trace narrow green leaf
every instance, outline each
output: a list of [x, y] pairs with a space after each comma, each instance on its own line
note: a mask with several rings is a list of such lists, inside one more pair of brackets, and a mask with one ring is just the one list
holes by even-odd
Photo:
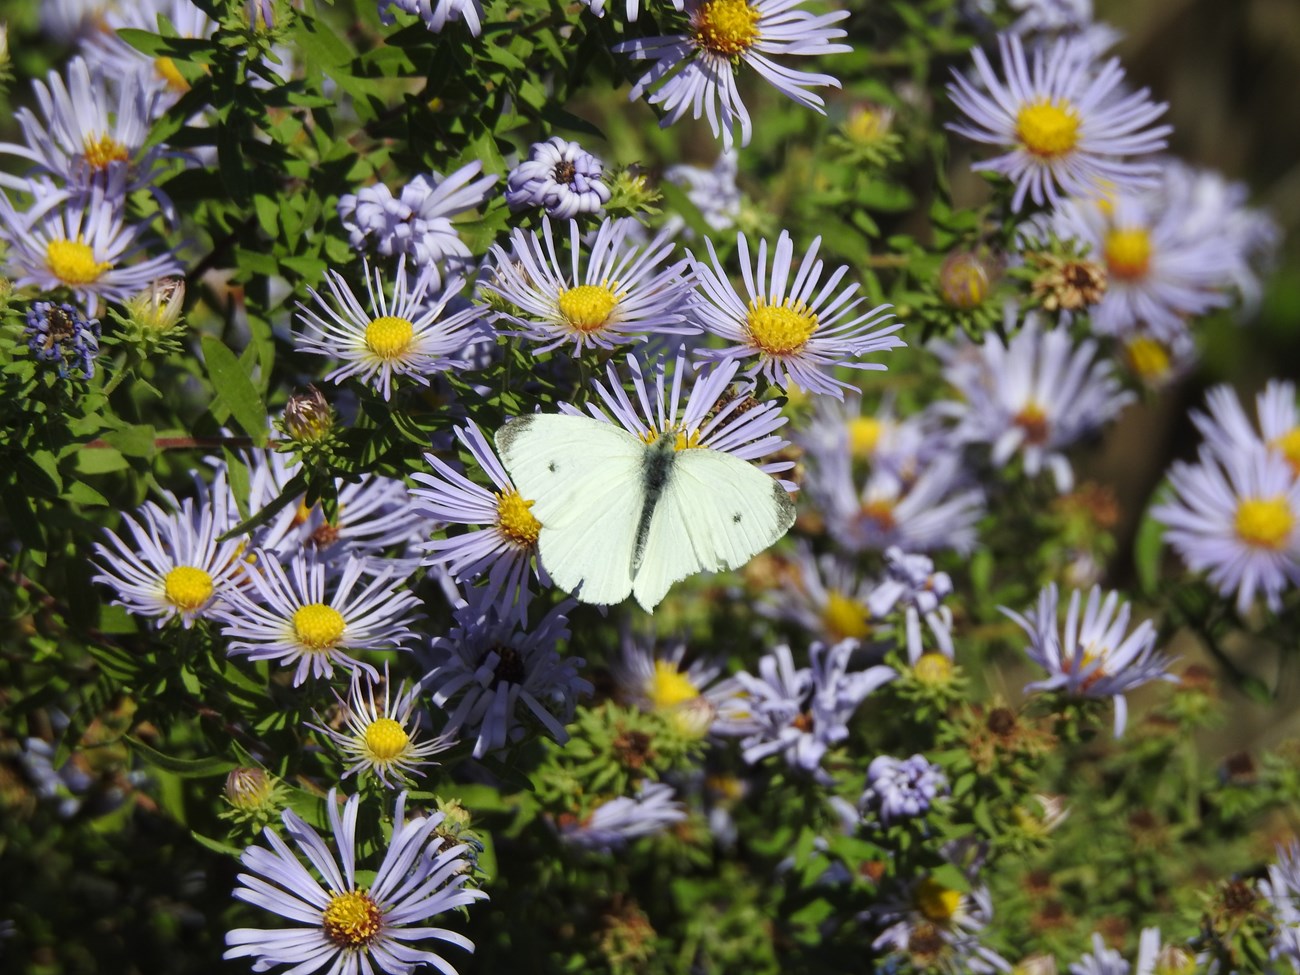
[[250, 377], [233, 353], [219, 339], [206, 334], [201, 340], [206, 368], [217, 398], [229, 408], [234, 419], [259, 446], [264, 446], [268, 437], [267, 414], [263, 401]]
[[235, 767], [234, 763], [228, 760], [211, 757], [192, 759], [184, 759], [166, 755], [152, 748], [134, 737], [127, 735], [125, 739], [133, 749], [148, 763], [178, 776], [188, 778], [209, 777], [226, 774]]

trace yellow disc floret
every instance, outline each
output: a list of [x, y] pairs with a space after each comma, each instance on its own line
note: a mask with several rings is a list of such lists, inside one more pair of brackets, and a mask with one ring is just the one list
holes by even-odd
[[851, 420], [848, 424], [849, 449], [853, 457], [859, 459], [868, 459], [874, 452], [884, 431], [884, 424], [876, 418], [867, 416], [861, 416]]
[[672, 663], [664, 660], [656, 660], [654, 666], [654, 675], [651, 682], [650, 697], [655, 710], [668, 710], [678, 705], [692, 700], [699, 696], [699, 691], [688, 675], [682, 672]]
[[535, 501], [523, 499], [516, 491], [497, 492], [497, 525], [508, 538], [522, 546], [531, 546], [536, 544], [542, 525], [532, 514], [529, 509], [534, 505]]
[[1137, 336], [1127, 343], [1125, 349], [1126, 362], [1133, 373], [1144, 381], [1153, 382], [1163, 379], [1169, 372], [1171, 365], [1170, 353], [1161, 342], [1147, 336]]
[[584, 334], [601, 330], [610, 324], [610, 318], [618, 304], [619, 297], [614, 290], [603, 285], [581, 285], [561, 292], [557, 302], [559, 313], [570, 328]]
[[389, 361], [400, 358], [405, 355], [411, 346], [414, 334], [414, 325], [410, 320], [395, 316], [385, 316], [372, 320], [365, 328], [365, 344], [370, 351], [380, 358]]
[[123, 162], [129, 160], [130, 154], [127, 148], [106, 133], [97, 137], [90, 135], [86, 136], [83, 143], [83, 153], [87, 164], [94, 170], [102, 170], [106, 168], [113, 162]]
[[707, 0], [696, 9], [692, 19], [695, 42], [699, 47], [730, 58], [740, 55], [752, 47], [760, 38], [759, 22], [761, 14], [745, 0]]
[[1114, 228], [1107, 233], [1102, 249], [1111, 277], [1129, 281], [1142, 279], [1148, 273], [1152, 254], [1152, 244], [1149, 232], [1144, 227]]
[[925, 917], [937, 923], [949, 922], [956, 915], [961, 903], [961, 895], [958, 891], [945, 887], [928, 877], [917, 886], [914, 897], [916, 907]]
[[1296, 472], [1300, 474], [1300, 427], [1295, 427], [1270, 442], [1270, 446], [1281, 453]]
[[1046, 159], [1058, 158], [1067, 154], [1077, 147], [1080, 121], [1071, 102], [1063, 99], [1049, 99], [1027, 104], [1020, 109], [1016, 118], [1016, 137], [1026, 150], [1036, 156]]
[[48, 243], [46, 251], [46, 263], [49, 270], [64, 284], [72, 286], [91, 284], [95, 282], [114, 265], [109, 262], [96, 262], [93, 249], [79, 238], [77, 240], [53, 239]]
[[822, 612], [822, 623], [826, 630], [836, 641], [849, 638], [860, 639], [868, 635], [870, 614], [869, 610], [863, 603], [848, 596], [838, 590], [832, 589], [828, 592], [827, 601]]
[[1295, 518], [1284, 497], [1279, 496], [1271, 499], [1251, 498], [1243, 499], [1238, 506], [1235, 519], [1235, 526], [1238, 537], [1251, 546], [1278, 551], [1285, 546], [1294, 526]]
[[364, 741], [367, 753], [374, 759], [385, 762], [391, 761], [401, 756], [406, 750], [410, 741], [409, 735], [398, 722], [390, 718], [384, 717], [375, 720], [366, 727], [364, 734]]
[[179, 609], [185, 611], [193, 611], [204, 605], [212, 596], [214, 589], [214, 583], [210, 574], [201, 568], [186, 566], [177, 566], [168, 572], [164, 580], [164, 590], [167, 601]]
[[1029, 401], [1016, 415], [1013, 419], [1014, 423], [1022, 428], [1024, 432], [1024, 443], [1033, 446], [1039, 446], [1045, 444], [1050, 436], [1050, 424], [1046, 412], [1040, 405], [1033, 401]]
[[746, 318], [746, 326], [754, 345], [763, 352], [772, 355], [789, 355], [797, 353], [805, 346], [818, 327], [818, 316], [803, 302], [785, 298], [780, 305], [769, 305], [763, 297], [757, 297], [751, 300]]
[[344, 618], [338, 611], [324, 604], [316, 603], [303, 606], [293, 613], [292, 622], [295, 634], [299, 641], [312, 650], [322, 651], [334, 648], [342, 638], [346, 625]]
[[349, 892], [334, 895], [323, 912], [322, 923], [325, 934], [332, 943], [344, 948], [361, 948], [373, 941], [383, 930], [382, 912], [373, 899], [364, 890], [354, 890]]

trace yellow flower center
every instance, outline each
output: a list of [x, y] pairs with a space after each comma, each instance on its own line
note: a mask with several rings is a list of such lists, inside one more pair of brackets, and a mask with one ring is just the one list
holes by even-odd
[[961, 895], [958, 891], [945, 887], [931, 879], [925, 879], [917, 887], [914, 895], [916, 908], [927, 918], [937, 923], [945, 923], [951, 921], [960, 907]]
[[303, 606], [296, 610], [292, 619], [293, 627], [298, 640], [312, 650], [321, 651], [332, 649], [342, 637], [346, 626], [345, 620], [339, 612], [323, 604], [317, 603]]
[[386, 316], [375, 319], [368, 324], [365, 331], [365, 344], [372, 353], [384, 360], [391, 360], [399, 358], [407, 352], [413, 342], [414, 326], [410, 320], [394, 316]]
[[382, 911], [364, 890], [354, 890], [346, 893], [334, 895], [323, 913], [322, 921], [325, 934], [332, 943], [343, 948], [361, 948], [373, 941], [383, 929]]
[[827, 601], [822, 613], [822, 623], [827, 632], [836, 640], [851, 638], [860, 640], [870, 632], [870, 611], [864, 604], [832, 588], [828, 593]]
[[1024, 105], [1018, 112], [1016, 122], [1016, 135], [1021, 144], [1028, 152], [1045, 159], [1058, 158], [1074, 150], [1078, 144], [1079, 118], [1070, 102], [1064, 99], [1054, 100], [1044, 100]]
[[1151, 234], [1144, 228], [1116, 228], [1107, 233], [1104, 243], [1103, 250], [1109, 273], [1116, 278], [1123, 280], [1140, 280], [1148, 273], [1152, 251]]
[[918, 682], [929, 687], [936, 687], [946, 685], [951, 681], [954, 670], [953, 662], [942, 653], [926, 652], [918, 659], [913, 669], [913, 673]]
[[64, 284], [74, 286], [94, 283], [107, 271], [113, 268], [111, 262], [96, 262], [94, 253], [91, 247], [78, 238], [77, 240], [53, 239], [47, 244], [46, 261], [48, 269]]
[[674, 446], [674, 451], [679, 451], [698, 448], [700, 444], [700, 436], [698, 430], [688, 432], [685, 427], [673, 427], [661, 433], [652, 428], [646, 433], [641, 435], [641, 439], [648, 445], [654, 445], [662, 436], [669, 435], [675, 437]]
[[174, 606], [185, 611], [195, 610], [204, 605], [212, 596], [214, 589], [214, 583], [210, 574], [203, 569], [187, 566], [177, 566], [168, 572], [164, 581], [165, 598]]
[[1271, 441], [1270, 446], [1281, 453], [1296, 472], [1300, 474], [1300, 426], [1292, 429]]
[[86, 136], [83, 143], [84, 158], [91, 169], [100, 170], [107, 168], [111, 162], [128, 161], [130, 157], [128, 149], [105, 133], [97, 138], [93, 135]]
[[654, 675], [651, 682], [650, 697], [655, 710], [668, 710], [680, 704], [693, 700], [699, 696], [699, 691], [687, 675], [679, 670], [670, 662], [656, 659], [654, 666]]
[[506, 536], [518, 545], [530, 547], [536, 544], [542, 525], [532, 514], [529, 509], [536, 503], [532, 500], [525, 500], [515, 491], [497, 492], [498, 506], [497, 525]]
[[802, 301], [792, 302], [788, 297], [780, 305], [770, 306], [762, 296], [751, 300], [746, 319], [747, 328], [754, 344], [765, 353], [772, 355], [789, 355], [799, 352], [810, 339], [818, 327], [817, 315]]
[[1013, 422], [1022, 428], [1025, 433], [1024, 442], [1029, 445], [1042, 445], [1048, 441], [1050, 433], [1050, 426], [1046, 413], [1041, 406], [1030, 400], [1014, 418]]
[[848, 425], [849, 447], [853, 457], [859, 459], [865, 459], [869, 458], [877, 446], [884, 431], [884, 424], [874, 417], [862, 416], [850, 421]]
[[601, 330], [610, 323], [610, 317], [619, 303], [619, 297], [614, 290], [603, 285], [581, 285], [562, 292], [558, 299], [558, 310], [569, 326], [576, 331], [585, 334]]
[[177, 68], [174, 61], [170, 57], [162, 56], [155, 59], [154, 66], [156, 74], [166, 82], [172, 91], [181, 94], [187, 92], [191, 87], [189, 83]]
[[364, 733], [364, 742], [368, 753], [374, 759], [387, 762], [397, 758], [405, 752], [410, 741], [409, 736], [399, 723], [391, 718], [383, 717], [375, 720], [369, 724]]
[[1159, 341], [1146, 336], [1138, 336], [1129, 341], [1125, 348], [1126, 360], [1132, 372], [1145, 381], [1159, 380], [1168, 374], [1171, 364], [1169, 352]]
[[1236, 532], [1241, 540], [1254, 547], [1276, 550], [1283, 548], [1293, 529], [1295, 519], [1283, 496], [1270, 499], [1248, 498], [1241, 501], [1238, 506], [1235, 521]]
[[698, 46], [729, 58], [742, 54], [753, 46], [760, 36], [758, 26], [761, 14], [745, 0], [706, 0], [693, 14], [694, 39]]
[[874, 523], [881, 532], [892, 532], [896, 526], [893, 503], [888, 500], [881, 499], [867, 502], [862, 506], [860, 514], [865, 519]]

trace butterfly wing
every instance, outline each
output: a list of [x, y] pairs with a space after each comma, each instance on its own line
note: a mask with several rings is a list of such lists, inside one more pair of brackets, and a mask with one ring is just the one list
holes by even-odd
[[651, 515], [648, 532], [634, 568], [632, 592], [644, 608], [651, 612], [673, 583], [693, 573], [739, 567], [780, 538], [795, 521], [795, 506], [778, 482], [749, 463], [724, 452], [702, 447], [678, 451], [670, 474]]
[[497, 432], [496, 443], [504, 465], [521, 497], [535, 501], [531, 511], [542, 525], [538, 540], [540, 560], [555, 584], [586, 602], [604, 605], [620, 602], [632, 589], [631, 567], [645, 496], [642, 472], [647, 445], [623, 429], [591, 418], [559, 414], [534, 414], [511, 420]]

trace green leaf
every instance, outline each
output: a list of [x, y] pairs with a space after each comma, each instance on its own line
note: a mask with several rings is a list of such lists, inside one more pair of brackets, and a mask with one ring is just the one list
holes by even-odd
[[60, 497], [77, 504], [108, 507], [110, 503], [99, 491], [82, 481], [73, 481], [66, 489]]
[[234, 419], [258, 446], [265, 446], [268, 435], [267, 415], [265, 406], [251, 378], [234, 354], [219, 339], [206, 334], [201, 340], [205, 364], [217, 399], [229, 408]]
[[220, 854], [234, 857], [238, 857], [242, 855], [243, 851], [227, 844], [205, 836], [195, 831], [191, 831], [191, 835], [194, 840], [202, 846], [212, 851]]
[[192, 759], [184, 759], [166, 755], [152, 748], [134, 737], [127, 735], [125, 739], [131, 747], [143, 759], [150, 764], [184, 778], [210, 777], [228, 774], [236, 764], [228, 760], [211, 757]]
[[125, 469], [129, 466], [129, 462], [120, 450], [113, 448], [83, 448], [76, 454], [76, 468], [79, 473], [91, 475], [111, 473]]
[[[1155, 593], [1159, 582], [1164, 527], [1151, 516], [1149, 507], [1139, 525], [1134, 541], [1133, 554], [1137, 578], [1143, 595], [1151, 595]], [[1167, 491], [1162, 489], [1156, 493], [1152, 501], [1153, 506], [1162, 500]]]
[[[103, 439], [122, 454], [131, 457], [152, 458], [156, 452], [156, 432], [154, 427], [149, 425], [129, 425], [104, 434]], [[82, 451], [87, 453], [92, 451]]]

